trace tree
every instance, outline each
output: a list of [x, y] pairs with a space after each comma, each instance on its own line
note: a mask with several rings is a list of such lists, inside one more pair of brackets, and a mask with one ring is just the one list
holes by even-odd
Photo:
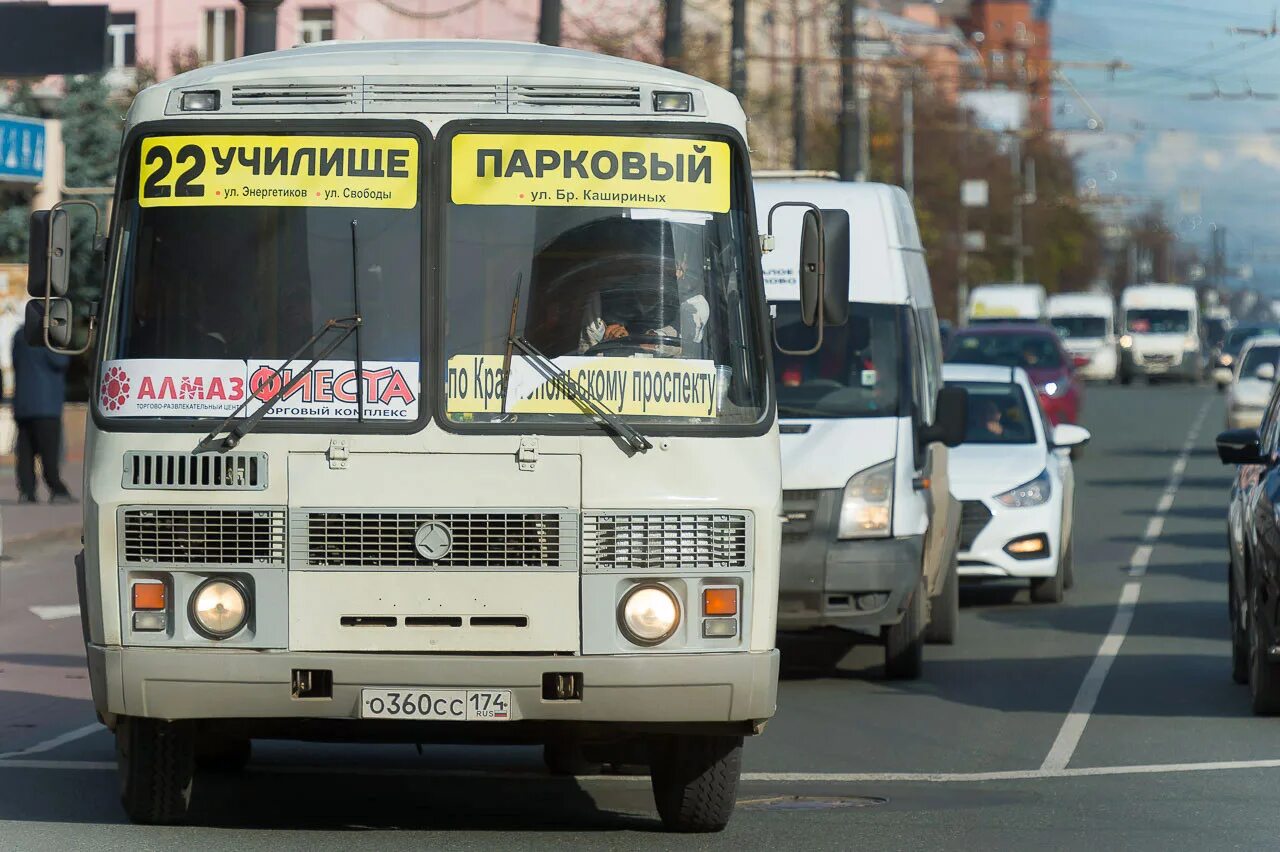
[[[118, 108], [114, 107], [112, 93], [100, 74], [69, 78], [60, 111], [63, 122], [63, 138], [65, 154], [65, 185], [71, 189], [102, 189], [106, 191], [83, 196], [97, 204], [103, 217], [100, 226], [105, 227], [105, 214], [115, 180], [123, 123]], [[71, 290], [77, 301], [84, 306], [101, 296], [101, 264], [95, 256], [90, 223], [86, 214], [79, 214], [73, 219], [71, 257]]]
[[[28, 225], [30, 210], [30, 190], [25, 188], [0, 190], [0, 261], [11, 262], [25, 262], [27, 255]], [[27, 117], [41, 117], [42, 112], [29, 83], [25, 81], [11, 81], [7, 83], [0, 82], [0, 90], [8, 91], [8, 103], [3, 110], [9, 114]]]

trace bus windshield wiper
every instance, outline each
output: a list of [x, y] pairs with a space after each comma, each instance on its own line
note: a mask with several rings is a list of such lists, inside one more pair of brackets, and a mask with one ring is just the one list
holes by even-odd
[[[243, 417], [239, 416], [257, 396], [250, 388], [244, 401], [220, 424], [199, 442], [193, 452], [198, 453], [216, 450], [220, 452], [234, 449], [243, 437], [253, 430], [277, 402], [296, 389], [318, 363], [326, 358], [358, 330], [362, 322], [360, 315], [356, 314], [351, 316], [329, 319], [291, 356], [274, 371], [273, 375], [278, 384], [274, 392], [261, 401], [261, 405], [253, 414]], [[330, 332], [337, 332], [335, 339], [316, 355], [299, 371], [286, 382], [283, 377], [283, 371]], [[357, 385], [363, 384], [363, 375], [357, 375]], [[228, 432], [220, 441], [217, 436], [224, 431]]]
[[635, 428], [603, 406], [593, 393], [572, 378], [569, 374], [536, 348], [523, 337], [511, 336], [508, 342], [526, 356], [531, 366], [545, 379], [550, 382], [568, 398], [595, 416], [598, 422], [604, 424], [618, 435], [633, 451], [640, 452], [653, 448], [651, 442]]

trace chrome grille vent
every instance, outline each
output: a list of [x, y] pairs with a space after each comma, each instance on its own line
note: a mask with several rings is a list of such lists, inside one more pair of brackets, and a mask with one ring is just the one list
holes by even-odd
[[[577, 569], [578, 531], [575, 513], [499, 511], [485, 512], [422, 512], [406, 511], [328, 510], [294, 512], [291, 527], [291, 543], [294, 564], [312, 567], [475, 569]], [[451, 536], [451, 548], [444, 557], [430, 561], [415, 549], [414, 536], [423, 525], [434, 522], [447, 526]]]
[[363, 106], [365, 112], [506, 112], [506, 84], [497, 82], [455, 82], [367, 81], [363, 93]]
[[132, 565], [172, 565], [195, 566], [283, 564], [285, 555], [285, 514], [283, 509], [261, 508], [152, 507], [121, 508], [120, 551], [122, 562]]
[[749, 566], [750, 526], [747, 515], [720, 513], [603, 513], [583, 516], [583, 568], [597, 571], [650, 572], [679, 569], [719, 571], [745, 569]]
[[360, 102], [359, 87], [354, 83], [311, 83], [244, 84], [231, 86], [231, 106], [236, 107], [251, 107], [255, 106], [270, 107], [278, 111], [280, 107], [343, 106], [358, 107]]
[[593, 112], [640, 112], [642, 103], [641, 92], [639, 86], [619, 85], [594, 85], [530, 84], [512, 83], [510, 91], [510, 112], [526, 112], [567, 108], [591, 108]]
[[231, 490], [264, 490], [267, 485], [267, 455], [259, 452], [192, 455], [188, 453], [132, 451], [125, 453], [122, 487], [128, 489]]

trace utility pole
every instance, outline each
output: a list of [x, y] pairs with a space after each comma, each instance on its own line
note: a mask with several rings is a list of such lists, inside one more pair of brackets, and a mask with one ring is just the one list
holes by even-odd
[[856, 24], [857, 0], [840, 0], [840, 55], [841, 107], [840, 118], [839, 169], [842, 179], [848, 181], [865, 178], [865, 173], [860, 171], [861, 132], [857, 86], [857, 63]]
[[793, 149], [792, 167], [797, 170], [807, 169], [806, 74], [801, 58], [802, 22], [799, 6], [801, 0], [792, 0], [793, 44], [792, 64], [793, 68], [792, 119]]
[[538, 42], [547, 45], [559, 45], [561, 40], [561, 0], [541, 0], [538, 36]]
[[676, 70], [683, 70], [684, 47], [683, 42], [683, 0], [665, 0], [664, 5], [665, 16], [663, 46], [663, 57], [665, 66]]
[[747, 59], [746, 40], [747, 18], [746, 0], [732, 0], [732, 39], [730, 63], [730, 90], [741, 101], [745, 101], [747, 93]]
[[910, 199], [914, 202], [915, 185], [914, 162], [915, 135], [914, 106], [914, 93], [916, 76], [914, 64], [909, 70], [908, 77], [902, 92], [903, 129], [902, 146], [902, 166], [903, 186]]
[[1022, 139], [1014, 134], [1011, 150], [1016, 187], [1013, 206], [1012, 229], [1011, 241], [1013, 245], [1014, 253], [1013, 270], [1015, 283], [1024, 283], [1025, 277], [1024, 261], [1027, 249], [1024, 244], [1024, 215], [1026, 206], [1036, 202], [1034, 159], [1023, 160]]
[[245, 10], [244, 37], [245, 54], [250, 55], [274, 51], [276, 47], [277, 8], [283, 0], [240, 0]]

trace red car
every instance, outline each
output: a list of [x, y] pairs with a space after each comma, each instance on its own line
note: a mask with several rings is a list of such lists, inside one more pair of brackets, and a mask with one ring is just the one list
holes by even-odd
[[1040, 402], [1053, 425], [1078, 422], [1083, 403], [1083, 384], [1077, 379], [1073, 359], [1063, 346], [1057, 334], [1050, 327], [1031, 324], [1003, 324], [988, 326], [975, 326], [959, 330], [952, 336], [946, 360], [953, 363], [987, 364], [1024, 367], [1035, 386]]

